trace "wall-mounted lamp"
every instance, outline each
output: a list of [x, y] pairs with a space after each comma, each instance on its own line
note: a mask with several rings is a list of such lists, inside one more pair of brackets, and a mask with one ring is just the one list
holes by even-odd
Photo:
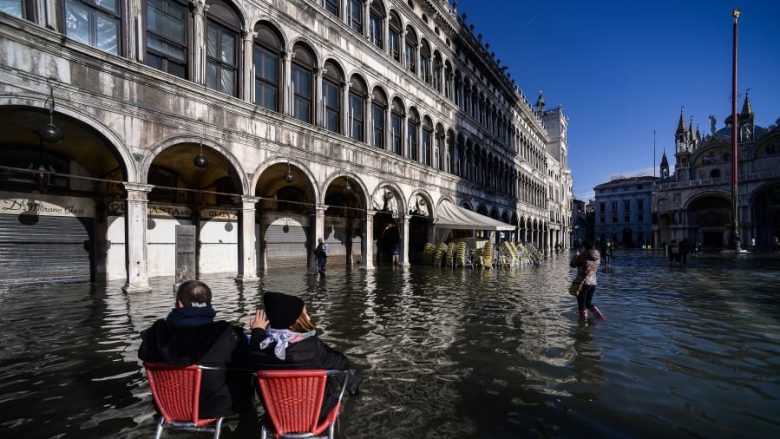
[[294, 177], [291, 171], [291, 166], [289, 161], [288, 159], [287, 165], [288, 163], [288, 168], [286, 174], [284, 175], [284, 179], [288, 184], [293, 182], [294, 178]]
[[49, 123], [42, 127], [39, 132], [41, 139], [49, 143], [58, 143], [63, 137], [62, 130], [53, 123], [53, 115], [55, 106], [55, 102], [53, 94], [53, 86], [50, 85], [50, 95], [46, 100], [49, 104], [49, 114], [50, 118]]
[[199, 169], [204, 169], [208, 166], [208, 162], [207, 158], [203, 154], [203, 140], [205, 137], [205, 122], [201, 121], [203, 125], [203, 134], [201, 138], [199, 143], [199, 147], [200, 147], [198, 156], [195, 157], [193, 161], [194, 166]]

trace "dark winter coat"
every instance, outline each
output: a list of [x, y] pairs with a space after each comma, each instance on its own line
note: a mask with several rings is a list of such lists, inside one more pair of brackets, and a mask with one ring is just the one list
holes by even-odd
[[[313, 336], [296, 343], [292, 343], [286, 348], [285, 360], [281, 360], [274, 355], [275, 342], [261, 350], [259, 346], [266, 336], [265, 330], [256, 327], [252, 332], [249, 344], [250, 353], [248, 359], [249, 367], [253, 370], [299, 370], [310, 369], [349, 370], [349, 361], [345, 355], [335, 350], [320, 340], [317, 336]], [[336, 404], [342, 381], [329, 378], [326, 387], [321, 412], [320, 421], [324, 418]]]
[[142, 342], [138, 355], [140, 359], [146, 362], [156, 362], [184, 366], [194, 364], [222, 368], [222, 370], [203, 370], [200, 397], [200, 418], [212, 418], [226, 416], [238, 412], [250, 403], [252, 376], [248, 373], [226, 371], [225, 367], [238, 367], [243, 366], [246, 354], [246, 337], [241, 329], [223, 321], [211, 322], [194, 326], [177, 326], [162, 318], [141, 333]]

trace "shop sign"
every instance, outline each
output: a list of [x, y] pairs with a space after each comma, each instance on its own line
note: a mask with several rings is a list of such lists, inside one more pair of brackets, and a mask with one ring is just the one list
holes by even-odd
[[238, 220], [237, 210], [232, 210], [216, 208], [205, 208], [200, 211], [201, 218], [209, 220], [236, 221]]
[[57, 196], [41, 194], [30, 194], [0, 191], [0, 214], [20, 214], [45, 216], [78, 217], [94, 218], [95, 214], [94, 201], [90, 199], [64, 196]]

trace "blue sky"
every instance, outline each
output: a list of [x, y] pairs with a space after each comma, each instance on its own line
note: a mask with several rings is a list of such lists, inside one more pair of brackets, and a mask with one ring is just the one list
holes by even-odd
[[569, 118], [570, 166], [573, 170], [576, 198], [592, 197], [592, 187], [617, 175], [653, 174], [653, 130], [656, 130], [657, 164], [665, 148], [673, 164], [674, 134], [682, 105], [687, 122], [692, 115], [703, 136], [710, 131], [709, 114], [716, 115], [719, 129], [730, 111], [732, 27], [731, 11], [735, 6], [743, 10], [739, 22], [739, 107], [748, 87], [758, 125], [769, 126], [780, 116], [780, 0], [721, 0], [593, 1], [561, 0], [553, 2], [509, 0], [461, 0], [457, 13], [467, 13], [467, 19], [491, 46], [526, 95], [535, 101], [538, 90], [543, 90], [547, 107], [561, 105]]

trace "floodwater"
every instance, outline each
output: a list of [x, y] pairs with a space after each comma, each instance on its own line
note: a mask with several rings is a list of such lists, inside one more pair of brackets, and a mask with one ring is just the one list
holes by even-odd
[[[611, 272], [601, 272], [594, 302], [606, 313], [607, 321], [578, 322], [574, 299], [566, 294], [569, 279], [568, 256], [554, 255], [538, 268], [488, 270], [415, 268], [405, 270], [382, 268], [369, 272], [331, 267], [326, 278], [290, 270], [268, 273], [259, 283], [241, 288], [227, 277], [206, 278], [215, 291], [214, 303], [220, 318], [246, 325], [266, 289], [298, 294], [308, 303], [325, 341], [343, 351], [367, 374], [359, 396], [347, 398], [336, 435], [349, 438], [477, 437], [482, 438], [610, 436], [614, 437], [703, 436], [780, 437], [780, 286], [780, 258], [692, 258], [686, 268], [669, 270], [659, 254], [618, 252]], [[0, 436], [5, 438], [84, 437], [136, 438], [153, 436], [155, 421], [148, 387], [136, 355], [140, 342], [138, 332], [166, 314], [172, 304], [171, 279], [158, 279], [153, 293], [124, 294], [119, 285], [58, 284], [0, 290]], [[222, 431], [225, 438], [239, 437], [231, 420]], [[191, 433], [166, 433], [166, 437], [194, 437]]]

